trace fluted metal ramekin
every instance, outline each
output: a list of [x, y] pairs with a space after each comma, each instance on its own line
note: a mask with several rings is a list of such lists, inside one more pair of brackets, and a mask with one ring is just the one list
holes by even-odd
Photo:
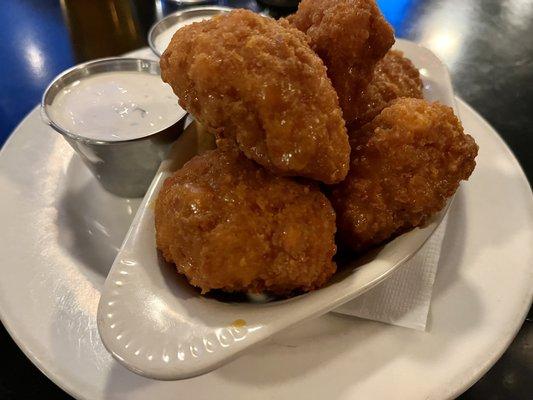
[[[50, 84], [44, 92], [41, 103], [41, 115], [44, 122], [61, 134], [74, 149], [104, 188], [110, 192], [122, 197], [139, 197], [143, 196], [151, 182], [161, 162], [164, 158], [170, 146], [182, 132], [186, 114], [185, 110], [179, 110], [175, 123], [162, 130], [139, 138], [124, 140], [100, 140], [84, 137], [82, 132], [70, 132], [56, 123], [50, 113], [49, 109], [58, 93], [72, 82], [97, 74], [115, 71], [132, 71], [160, 75], [159, 62], [144, 59], [116, 57], [100, 59], [80, 64], [65, 71], [56, 77]], [[114, 129], [110, 126], [110, 133]]]
[[155, 42], [156, 38], [164, 31], [179, 23], [192, 18], [201, 17], [210, 17], [221, 14], [227, 13], [233, 10], [233, 8], [220, 6], [202, 6], [198, 7], [191, 7], [168, 15], [154, 24], [151, 28], [148, 34], [148, 43], [153, 52], [159, 57], [161, 56], [165, 49], [157, 49]]

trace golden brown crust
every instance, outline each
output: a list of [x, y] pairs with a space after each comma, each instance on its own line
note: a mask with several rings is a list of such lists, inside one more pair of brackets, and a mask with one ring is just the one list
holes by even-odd
[[337, 97], [322, 62], [309, 46], [304, 34], [286, 25], [242, 9], [209, 20], [190, 25], [178, 30], [160, 60], [163, 80], [170, 84], [180, 99], [180, 104], [204, 124], [218, 131], [218, 136], [235, 140], [245, 155], [277, 174], [312, 178], [327, 183], [340, 182], [347, 174], [350, 150], [344, 122]]
[[351, 132], [369, 122], [381, 112], [392, 100], [403, 97], [408, 98], [423, 98], [422, 89], [422, 83], [418, 69], [400, 51], [390, 50], [383, 59], [376, 64], [371, 82], [368, 85], [363, 91], [361, 96], [355, 100], [352, 106], [354, 113], [354, 118], [350, 124], [349, 131]]
[[235, 147], [224, 144], [219, 148], [192, 159], [180, 170], [165, 181], [156, 201], [155, 216], [157, 245], [165, 259], [176, 264], [179, 272], [185, 274], [191, 284], [200, 288], [204, 293], [215, 288], [226, 291], [259, 292], [265, 291], [279, 294], [316, 289], [324, 285], [337, 268], [331, 260], [336, 250], [334, 240], [335, 228], [335, 215], [330, 203], [314, 184], [299, 183], [289, 178], [274, 176], [245, 157]]
[[328, 70], [328, 74], [338, 95], [344, 118], [348, 124], [355, 118], [357, 110], [352, 107], [361, 92], [371, 79], [375, 65], [386, 53], [394, 42], [394, 34], [392, 28], [384, 19], [374, 0], [302, 0], [296, 13], [287, 19], [291, 24], [307, 34], [311, 46], [323, 60]]
[[474, 168], [478, 148], [472, 137], [464, 133], [460, 122], [453, 113], [452, 108], [418, 99], [397, 99], [371, 122], [363, 127], [351, 138], [352, 154], [350, 171], [345, 181], [335, 186], [329, 196], [337, 214], [338, 237], [341, 243], [355, 250], [360, 250], [388, 239], [397, 232], [421, 225], [431, 216], [443, 208], [447, 199], [457, 190], [460, 181], [468, 179]]

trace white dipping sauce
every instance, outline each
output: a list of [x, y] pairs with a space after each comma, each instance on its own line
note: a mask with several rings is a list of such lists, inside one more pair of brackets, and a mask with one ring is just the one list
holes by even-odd
[[144, 72], [126, 71], [101, 73], [83, 78], [70, 84], [58, 93], [49, 107], [49, 113], [52, 120], [61, 127], [68, 131], [90, 139], [113, 141], [127, 140], [143, 137], [169, 127], [184, 116], [185, 112], [178, 104], [178, 99], [171, 90], [170, 86], [164, 83], [159, 76]]
[[199, 16], [197, 17], [189, 18], [174, 25], [161, 32], [154, 40], [154, 44], [156, 48], [161, 54], [165, 51], [169, 44], [175, 32], [181, 28], [187, 25], [197, 22], [203, 21], [211, 18], [213, 16]]

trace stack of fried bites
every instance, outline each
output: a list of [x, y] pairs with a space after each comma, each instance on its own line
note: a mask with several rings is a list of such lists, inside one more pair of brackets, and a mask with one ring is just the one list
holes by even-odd
[[204, 293], [214, 289], [232, 292], [264, 292], [283, 295], [321, 288], [335, 272], [336, 243], [358, 252], [388, 240], [400, 233], [423, 224], [444, 207], [447, 200], [473, 171], [478, 147], [449, 107], [422, 100], [422, 85], [417, 68], [399, 52], [390, 50], [394, 42], [393, 32], [373, 0], [303, 0], [295, 14], [279, 21], [240, 9], [177, 30], [161, 61], [162, 79], [171, 85], [182, 106], [217, 137], [217, 148], [192, 159], [164, 183], [156, 201], [155, 216], [157, 246], [164, 257]]

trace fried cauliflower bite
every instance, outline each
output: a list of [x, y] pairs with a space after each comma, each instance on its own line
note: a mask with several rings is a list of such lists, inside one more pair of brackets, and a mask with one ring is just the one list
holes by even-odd
[[334, 211], [328, 200], [314, 184], [299, 183], [289, 178], [275, 176], [244, 156], [236, 147], [224, 145], [194, 158], [171, 177], [166, 180], [157, 198], [155, 209], [155, 219], [157, 246], [166, 260], [175, 264], [178, 271], [186, 276], [192, 285], [199, 287], [203, 293], [216, 289], [231, 292], [267, 292], [277, 294], [288, 294], [295, 291], [309, 291], [322, 287], [335, 271], [336, 267], [332, 259], [336, 251], [334, 236], [336, 228]]
[[328, 74], [338, 95], [344, 118], [348, 124], [357, 116], [357, 110], [354, 105], [361, 92], [371, 80], [373, 71], [376, 64], [387, 52], [394, 43], [394, 34], [392, 28], [383, 17], [374, 0], [303, 0], [299, 5], [297, 12], [287, 18], [288, 22], [307, 34], [311, 46], [322, 59], [327, 67]]
[[163, 80], [171, 85], [182, 106], [194, 115], [200, 122], [217, 131], [217, 136], [234, 140], [245, 155], [276, 174], [290, 176], [301, 176], [331, 184], [343, 180], [348, 170], [350, 150], [345, 125], [335, 92], [327, 75], [324, 64], [308, 45], [305, 35], [290, 26], [245, 10], [238, 10], [187, 26], [177, 31], [160, 61]]
[[352, 131], [371, 121], [393, 100], [399, 98], [423, 98], [422, 89], [422, 83], [418, 69], [413, 64], [408, 58], [404, 57], [401, 51], [390, 50], [383, 59], [378, 62], [374, 70], [372, 79], [368, 85], [357, 99], [352, 106], [354, 110], [354, 118], [350, 124], [349, 130]]
[[339, 243], [356, 251], [380, 243], [405, 230], [422, 225], [433, 215], [443, 208], [448, 198], [454, 194], [461, 180], [467, 180], [474, 168], [478, 147], [472, 137], [464, 133], [460, 122], [449, 107], [419, 99], [397, 99], [371, 122], [360, 129], [351, 139], [352, 153], [350, 170], [346, 180], [332, 189], [329, 196], [336, 212]]

